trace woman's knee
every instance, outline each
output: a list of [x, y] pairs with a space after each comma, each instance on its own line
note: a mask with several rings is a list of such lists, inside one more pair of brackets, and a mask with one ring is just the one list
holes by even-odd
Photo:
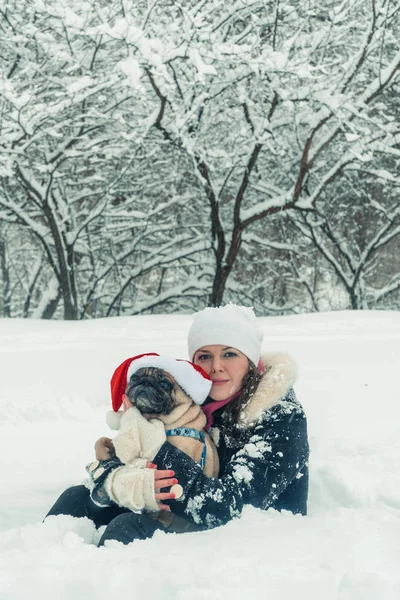
[[165, 530], [161, 523], [146, 514], [141, 514], [130, 512], [119, 515], [113, 519], [107, 526], [99, 542], [98, 546], [103, 546], [106, 540], [116, 540], [124, 544], [128, 544], [135, 540], [142, 540], [151, 538], [157, 529]]
[[91, 499], [89, 490], [83, 484], [69, 488], [64, 491], [45, 517], [62, 514], [80, 518], [86, 517], [93, 521], [96, 527], [98, 527], [109, 524], [113, 519], [122, 513], [130, 512], [128, 509], [117, 506], [102, 507], [95, 504]]
[[77, 485], [79, 486], [74, 486], [67, 489], [63, 492], [51, 508], [46, 516], [58, 515], [62, 514], [77, 517], [83, 517], [87, 516], [87, 511], [86, 507], [90, 494], [89, 490], [83, 485]]

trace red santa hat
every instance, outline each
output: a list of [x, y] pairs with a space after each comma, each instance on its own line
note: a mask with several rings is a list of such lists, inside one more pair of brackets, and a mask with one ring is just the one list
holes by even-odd
[[[157, 367], [171, 374], [184, 391], [195, 403], [200, 405], [204, 402], [208, 395], [212, 385], [211, 379], [200, 367], [186, 360], [176, 359], [154, 353], [148, 353], [139, 355], [127, 359], [120, 364], [114, 372], [110, 382], [112, 405], [114, 413], [118, 412], [122, 404], [127, 385], [132, 375], [141, 368], [146, 367]], [[107, 416], [107, 422], [111, 428], [118, 429], [118, 419], [114, 420], [112, 410]]]

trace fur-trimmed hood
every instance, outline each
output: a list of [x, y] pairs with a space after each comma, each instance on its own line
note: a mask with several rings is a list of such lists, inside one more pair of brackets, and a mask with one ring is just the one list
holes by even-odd
[[244, 407], [240, 414], [240, 424], [246, 426], [257, 421], [264, 412], [283, 400], [289, 391], [293, 386], [297, 378], [297, 367], [296, 363], [292, 357], [285, 353], [271, 353], [262, 354], [261, 360], [265, 367], [265, 371], [255, 393]]

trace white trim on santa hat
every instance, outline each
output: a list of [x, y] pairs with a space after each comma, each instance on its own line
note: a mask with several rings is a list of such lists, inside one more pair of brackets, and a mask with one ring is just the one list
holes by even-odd
[[129, 382], [131, 376], [142, 367], [157, 367], [171, 374], [187, 395], [189, 395], [196, 404], [203, 404], [209, 393], [212, 385], [212, 381], [205, 372], [199, 369], [189, 361], [176, 359], [165, 356], [155, 356], [148, 355], [132, 361], [128, 369], [127, 376], [127, 382]]
[[121, 419], [124, 413], [124, 411], [117, 411], [111, 410], [106, 412], [106, 422], [109, 427], [114, 430], [118, 431], [120, 428], [121, 423]]

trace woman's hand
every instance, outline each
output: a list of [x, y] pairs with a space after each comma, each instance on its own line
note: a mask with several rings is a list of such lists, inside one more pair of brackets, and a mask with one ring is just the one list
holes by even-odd
[[156, 466], [152, 463], [148, 462], [146, 466], [149, 468], [154, 469], [155, 487], [155, 499], [160, 509], [163, 510], [170, 511], [170, 507], [162, 502], [165, 500], [172, 499], [176, 497], [174, 493], [170, 492], [160, 492], [161, 489], [170, 487], [177, 484], [178, 480], [174, 476], [174, 471], [170, 470], [158, 470]]

